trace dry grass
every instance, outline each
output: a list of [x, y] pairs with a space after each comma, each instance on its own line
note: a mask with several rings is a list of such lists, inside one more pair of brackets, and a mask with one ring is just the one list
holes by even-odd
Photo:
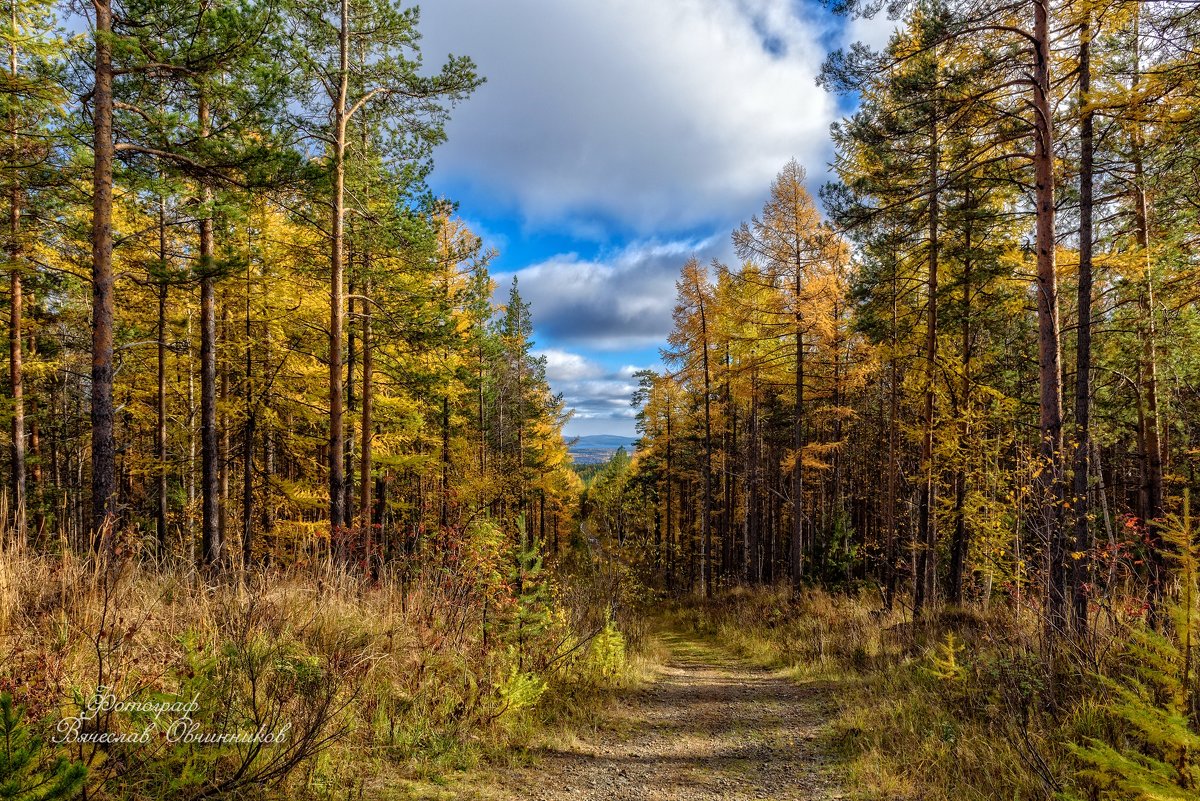
[[[89, 764], [89, 798], [194, 798], [236, 780], [243, 794], [295, 797], [404, 797], [409, 781], [439, 782], [482, 759], [512, 759], [548, 714], [559, 721], [581, 713], [634, 675], [627, 659], [603, 670], [589, 638], [595, 598], [547, 601], [538, 631], [514, 636], [516, 598], [496, 570], [435, 570], [403, 584], [384, 577], [377, 582], [334, 568], [287, 569], [214, 579], [184, 567], [164, 568], [119, 558], [98, 562], [74, 556], [0, 552], [0, 687], [46, 726], [79, 713], [79, 704], [104, 685], [121, 701], [199, 694], [202, 709], [193, 716], [201, 726], [254, 731], [259, 723], [291, 726], [289, 746], [248, 755], [246, 748], [171, 745], [158, 733], [148, 746], [72, 744], [65, 755]], [[145, 721], [118, 712], [102, 715], [92, 726], [109, 732], [137, 730]], [[253, 788], [238, 775], [261, 778]]]
[[669, 613], [673, 623], [717, 639], [757, 665], [786, 671], [797, 680], [837, 680], [840, 715], [834, 726], [836, 746], [845, 757], [859, 798], [922, 801], [988, 801], [992, 799], [1052, 799], [1072, 782], [1075, 768], [1065, 746], [1105, 726], [1097, 705], [1094, 680], [1069, 657], [1061, 654], [1053, 671], [1042, 657], [1036, 617], [997, 607], [988, 612], [953, 609], [916, 626], [899, 611], [883, 612], [876, 595], [858, 596], [809, 590], [794, 598], [788, 590], [734, 590], [711, 603], [681, 603]]

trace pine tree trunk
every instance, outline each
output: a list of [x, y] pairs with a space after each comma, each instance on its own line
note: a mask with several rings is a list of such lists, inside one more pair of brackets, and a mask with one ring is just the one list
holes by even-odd
[[673, 489], [673, 433], [670, 390], [668, 384], [666, 403], [666, 466], [665, 470], [666, 498], [665, 522], [666, 526], [666, 579], [665, 584], [668, 592], [672, 592], [675, 588], [675, 561], [676, 547]]
[[[1144, 518], [1150, 549], [1148, 568], [1149, 622], [1157, 627], [1162, 596], [1165, 566], [1162, 551], [1161, 520], [1164, 514], [1163, 453], [1157, 382], [1157, 356], [1153, 270], [1149, 211], [1143, 155], [1143, 137], [1139, 122], [1133, 133], [1132, 152], [1134, 174], [1133, 191], [1135, 238], [1143, 264], [1143, 277], [1137, 299], [1141, 313], [1138, 332], [1141, 343], [1138, 383], [1139, 392], [1144, 399], [1144, 412], [1142, 431]], [[1140, 18], [1134, 16], [1134, 62], [1132, 84], [1134, 90], [1140, 84], [1141, 66]]]
[[94, 0], [96, 41], [95, 48], [94, 87], [92, 96], [94, 140], [92, 246], [92, 356], [91, 379], [91, 488], [92, 492], [91, 543], [93, 551], [99, 551], [105, 531], [114, 524], [113, 500], [116, 457], [115, 451], [113, 391], [114, 361], [114, 281], [112, 259], [113, 162], [114, 158], [113, 121], [112, 11], [111, 0]]
[[712, 536], [713, 476], [712, 468], [713, 448], [711, 426], [711, 378], [709, 358], [709, 344], [707, 334], [707, 321], [701, 289], [698, 285], [696, 294], [700, 299], [701, 342], [703, 358], [704, 384], [704, 431], [705, 459], [703, 472], [704, 476], [704, 516], [702, 520], [702, 535], [700, 561], [701, 581], [706, 599], [712, 596], [711, 562]]
[[363, 313], [362, 324], [362, 403], [360, 444], [360, 516], [367, 540], [368, 558], [371, 551], [372, 521], [372, 483], [373, 397], [373, 364], [372, 313], [370, 305], [370, 285], [366, 284], [363, 291], [367, 301], [362, 304]]
[[[203, 216], [199, 225], [199, 268], [201, 275], [201, 479], [202, 514], [201, 526], [202, 560], [206, 566], [216, 566], [223, 557], [220, 480], [221, 466], [220, 440], [217, 423], [217, 341], [215, 283], [215, 247], [212, 214], [213, 190], [205, 183], [202, 189]], [[199, 102], [199, 118], [201, 138], [208, 134], [209, 112], [207, 100], [202, 93]]]
[[795, 312], [795, 358], [793, 424], [793, 449], [795, 461], [792, 472], [792, 532], [790, 554], [790, 572], [793, 590], [800, 588], [804, 575], [804, 513], [804, 467], [803, 463], [804, 437], [804, 423], [803, 416], [805, 372], [804, 334], [802, 326], [803, 320], [799, 307], [801, 288], [800, 270], [798, 265], [795, 288], [797, 308]]
[[1061, 351], [1056, 272], [1054, 145], [1049, 17], [1049, 0], [1034, 0], [1034, 25], [1035, 59], [1033, 102], [1035, 121], [1035, 169], [1037, 298], [1039, 353], [1039, 414], [1041, 465], [1038, 471], [1039, 506], [1038, 513], [1043, 542], [1048, 546], [1048, 602], [1047, 633], [1051, 639], [1066, 628], [1065, 534], [1062, 517], [1063, 500]]
[[[167, 438], [166, 323], [168, 285], [164, 277], [159, 287], [157, 331], [157, 380], [155, 446], [156, 454], [156, 527], [158, 556], [161, 561], [167, 554], [168, 499], [167, 492]], [[166, 262], [165, 245], [165, 215], [160, 203], [160, 261], [164, 266]]]
[[[188, 456], [186, 482], [187, 507], [184, 517], [184, 528], [188, 551], [187, 555], [188, 561], [192, 564], [196, 563], [194, 520], [194, 513], [196, 498], [196, 434], [195, 419], [196, 415], [192, 317], [190, 309], [187, 315], [187, 357], [186, 361], [188, 372], [187, 378], [188, 430]], [[201, 299], [203, 307], [203, 282], [201, 288]]]
[[919, 544], [914, 597], [914, 617], [920, 617], [932, 603], [936, 582], [936, 556], [937, 538], [936, 513], [937, 496], [933, 452], [935, 424], [935, 385], [937, 353], [939, 242], [939, 174], [938, 131], [936, 117], [930, 126], [929, 224], [929, 246], [927, 276], [926, 338], [925, 359], [926, 365], [921, 458], [922, 481], [918, 507]]
[[1087, 638], [1089, 627], [1089, 599], [1092, 576], [1089, 476], [1090, 470], [1091, 341], [1093, 278], [1094, 113], [1090, 107], [1091, 57], [1091, 30], [1090, 9], [1085, 9], [1086, 16], [1081, 28], [1079, 56], [1079, 103], [1083, 112], [1080, 127], [1080, 168], [1079, 187], [1080, 201], [1075, 403], [1074, 416], [1076, 440], [1073, 461], [1074, 548], [1079, 557], [1072, 561], [1073, 626], [1079, 639]]
[[[10, 383], [12, 407], [11, 435], [12, 445], [12, 495], [13, 529], [17, 542], [23, 543], [26, 538], [26, 466], [22, 339], [23, 319], [22, 281], [19, 263], [20, 253], [19, 237], [20, 219], [20, 189], [14, 185], [10, 191], [10, 239], [9, 258], [12, 265], [10, 277]], [[15, 147], [15, 130], [14, 126], [14, 151]]]
[[219, 360], [220, 375], [219, 414], [218, 511], [218, 522], [219, 538], [222, 544], [222, 559], [225, 545], [229, 540], [228, 518], [230, 505], [229, 476], [231, 461], [231, 449], [229, 415], [229, 381], [231, 369], [229, 354], [229, 319], [230, 315], [227, 289], [223, 289], [220, 303], [221, 311], [220, 343], [224, 351]]
[[899, 463], [896, 455], [898, 440], [899, 406], [898, 323], [898, 264], [893, 263], [891, 286], [891, 348], [889, 356], [889, 387], [887, 492], [885, 514], [885, 524], [887, 529], [885, 549], [887, 562], [885, 579], [886, 583], [885, 604], [889, 611], [892, 609], [898, 589], [900, 560], [899, 545], [899, 534], [897, 530], [896, 515]]
[[361, 325], [356, 325], [355, 298], [357, 290], [354, 273], [354, 248], [349, 244], [348, 249], [347, 264], [349, 268], [347, 305], [348, 313], [346, 325], [347, 341], [347, 352], [345, 381], [346, 393], [346, 408], [350, 417], [345, 426], [345, 446], [344, 515], [347, 526], [352, 526], [356, 517], [354, 508], [356, 496], [354, 483], [355, 465], [355, 449], [353, 417], [358, 408], [358, 399], [356, 395], [355, 375], [358, 364], [358, 352], [357, 329]]
[[[972, 228], [969, 217], [965, 234], [963, 274], [963, 314], [961, 334], [962, 371], [958, 415], [958, 465], [956, 469], [954, 511], [955, 529], [952, 542], [948, 600], [952, 604], [961, 605], [963, 601], [964, 576], [970, 541], [965, 508], [968, 474], [966, 461], [973, 449], [970, 438], [971, 362], [971, 316]], [[967, 193], [967, 205], [970, 209], [970, 189]]]
[[335, 534], [345, 526], [345, 477], [342, 348], [344, 312], [343, 279], [345, 158], [349, 70], [350, 0], [341, 0], [340, 7], [338, 81], [333, 111], [333, 185], [331, 232], [330, 277], [329, 390], [330, 422], [329, 484], [330, 528]]
[[245, 352], [244, 363], [244, 393], [243, 401], [246, 405], [247, 413], [243, 436], [242, 449], [243, 475], [241, 520], [242, 570], [248, 570], [253, 563], [254, 469], [254, 456], [258, 403], [253, 397], [253, 343], [251, 297], [251, 262], [248, 254], [246, 277], [246, 293], [244, 315]]

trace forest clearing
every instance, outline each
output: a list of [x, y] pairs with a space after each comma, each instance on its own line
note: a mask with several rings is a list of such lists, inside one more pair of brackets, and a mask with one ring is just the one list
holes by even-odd
[[1194, 529], [1200, 410], [1200, 5], [1170, 0], [608, 0], [592, 3], [364, 0], [5, 0], [0, 12], [0, 347], [0, 800], [807, 799], [881, 801], [1200, 801], [1200, 541]]

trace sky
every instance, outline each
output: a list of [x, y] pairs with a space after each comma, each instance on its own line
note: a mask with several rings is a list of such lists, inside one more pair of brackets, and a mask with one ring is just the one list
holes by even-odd
[[634, 435], [634, 371], [661, 366], [660, 349], [666, 346], [679, 270], [690, 257], [734, 263], [730, 232], [762, 207], [773, 178], [791, 157], [806, 167], [812, 192], [829, 179], [829, 126], [849, 109], [815, 84], [825, 54], [856, 40], [881, 45], [893, 26], [885, 19], [849, 21], [832, 16], [813, 0], [428, 0], [421, 8], [422, 51], [429, 70], [438, 68], [447, 54], [472, 56], [487, 83], [454, 111], [430, 181], [433, 191], [459, 202], [459, 216], [499, 254], [491, 267], [502, 302], [514, 277], [533, 312], [536, 352], [546, 358], [548, 381], [575, 412], [564, 433]]

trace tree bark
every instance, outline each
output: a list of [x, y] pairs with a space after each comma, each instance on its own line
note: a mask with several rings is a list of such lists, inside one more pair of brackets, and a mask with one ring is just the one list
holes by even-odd
[[257, 422], [258, 403], [253, 397], [253, 349], [251, 295], [251, 252], [248, 247], [246, 275], [246, 290], [244, 322], [245, 346], [244, 371], [244, 394], [243, 401], [246, 405], [247, 413], [242, 445], [243, 476], [242, 523], [242, 571], [249, 569], [253, 563], [253, 517], [254, 495], [254, 451]]
[[[156, 539], [159, 560], [165, 558], [167, 551], [168, 500], [167, 493], [167, 438], [166, 323], [168, 284], [164, 276], [159, 286], [158, 311], [156, 426], [155, 432], [156, 468]], [[165, 224], [165, 215], [161, 199], [159, 228], [161, 264], [166, 265]]]
[[[202, 188], [203, 216], [199, 222], [199, 257], [201, 308], [201, 492], [202, 499], [201, 542], [201, 558], [206, 566], [215, 566], [222, 560], [223, 550], [220, 504], [220, 444], [217, 424], [216, 323], [214, 244], [214, 233], [211, 209], [213, 198], [212, 189], [205, 183]], [[207, 136], [209, 119], [207, 99], [201, 94], [199, 110], [201, 137]]]
[[1077, 555], [1072, 564], [1073, 624], [1077, 637], [1086, 638], [1089, 628], [1088, 615], [1092, 565], [1091, 552], [1092, 548], [1089, 483], [1091, 442], [1090, 431], [1093, 267], [1094, 113], [1090, 107], [1091, 51], [1091, 31], [1090, 8], [1085, 7], [1085, 18], [1080, 31], [1078, 96], [1082, 114], [1080, 126], [1080, 167], [1079, 188], [1080, 200], [1075, 402], [1074, 417], [1076, 439], [1073, 460], [1074, 549]]
[[94, 147], [92, 241], [92, 349], [90, 422], [92, 431], [91, 464], [92, 513], [91, 518], [91, 544], [93, 551], [98, 551], [106, 531], [113, 524], [115, 513], [113, 502], [116, 457], [115, 452], [113, 390], [114, 362], [114, 281], [112, 259], [113, 164], [115, 145], [113, 138], [113, 74], [111, 37], [113, 20], [111, 0], [94, 0], [96, 33], [93, 102]]
[[221, 311], [220, 342], [224, 351], [219, 361], [220, 370], [219, 419], [219, 451], [218, 474], [219, 497], [218, 506], [218, 520], [219, 536], [223, 545], [230, 540], [228, 521], [230, 503], [229, 478], [231, 463], [231, 448], [229, 414], [229, 381], [231, 372], [229, 319], [230, 315], [228, 289], [223, 289], [221, 299]]
[[333, 194], [331, 206], [330, 301], [329, 364], [330, 445], [329, 468], [330, 527], [335, 534], [345, 526], [345, 458], [344, 437], [342, 347], [344, 312], [343, 278], [345, 161], [349, 70], [350, 15], [350, 0], [341, 0], [340, 7], [338, 80], [333, 111]]
[[1034, 26], [1035, 56], [1033, 107], [1035, 118], [1035, 169], [1037, 300], [1039, 351], [1039, 415], [1041, 464], [1038, 474], [1040, 528], [1043, 542], [1048, 546], [1048, 600], [1047, 633], [1051, 639], [1066, 628], [1065, 534], [1062, 523], [1063, 503], [1061, 349], [1056, 272], [1054, 146], [1049, 18], [1049, 0], [1034, 0]]
[[[193, 357], [193, 337], [192, 314], [189, 309], [187, 316], [187, 392], [188, 456], [186, 482], [187, 503], [184, 518], [184, 530], [188, 551], [187, 558], [192, 565], [196, 563], [194, 520], [194, 513], [196, 497], [195, 465], [196, 457], [196, 438], [195, 417], [196, 413], [194, 364]], [[201, 298], [203, 302], [203, 285]]]
[[885, 524], [887, 528], [885, 548], [887, 561], [886, 574], [886, 595], [885, 604], [889, 611], [892, 609], [898, 589], [900, 560], [899, 539], [896, 522], [896, 511], [899, 465], [897, 457], [899, 414], [898, 313], [898, 259], [894, 259], [890, 284], [891, 316], [891, 349], [889, 355], [889, 376], [888, 457], [887, 492], [885, 515]]
[[700, 565], [702, 583], [706, 599], [712, 596], [711, 564], [712, 532], [711, 524], [713, 499], [711, 409], [711, 374], [710, 370], [707, 314], [704, 304], [703, 289], [697, 280], [697, 296], [699, 303], [704, 379], [704, 407], [705, 445], [704, 480], [705, 488]]
[[793, 425], [793, 448], [795, 461], [792, 472], [792, 537], [790, 552], [790, 572], [793, 591], [800, 588], [804, 575], [804, 530], [804, 476], [803, 453], [805, 443], [804, 416], [805, 353], [803, 323], [803, 315], [799, 307], [802, 288], [800, 263], [797, 259], [795, 283], [795, 359]]
[[[956, 469], [954, 511], [955, 528], [952, 542], [948, 600], [955, 605], [962, 605], [966, 563], [970, 541], [965, 508], [968, 475], [967, 462], [972, 449], [970, 445], [971, 375], [971, 327], [972, 229], [971, 218], [968, 217], [965, 233], [963, 276], [963, 306], [961, 334], [962, 371], [958, 415], [958, 464]], [[973, 211], [970, 200], [971, 194], [969, 187], [966, 193], [968, 214]]]
[[[673, 418], [671, 406], [672, 401], [669, 383], [664, 383], [666, 395], [664, 401], [666, 408], [666, 473], [665, 477], [666, 489], [666, 512], [665, 516], [666, 532], [665, 536], [666, 544], [666, 588], [669, 593], [675, 589], [675, 562], [676, 542], [673, 511], [674, 502], [673, 493]], [[673, 380], [668, 377], [667, 382]]]
[[13, 521], [16, 540], [23, 543], [26, 538], [26, 465], [23, 374], [22, 332], [23, 326], [23, 300], [21, 270], [19, 265], [20, 245], [18, 240], [20, 229], [20, 189], [14, 184], [10, 191], [10, 238], [9, 256], [12, 264], [10, 279], [10, 376], [11, 401], [13, 405], [11, 426], [12, 454]]
[[[1139, 361], [1139, 392], [1144, 398], [1144, 413], [1142, 431], [1144, 522], [1149, 543], [1148, 571], [1149, 619], [1152, 625], [1157, 626], [1163, 590], [1163, 576], [1165, 569], [1162, 551], [1161, 519], [1164, 513], [1163, 454], [1157, 383], [1157, 365], [1153, 261], [1150, 251], [1151, 241], [1149, 207], [1143, 156], [1143, 138], [1139, 122], [1134, 130], [1132, 148], [1134, 175], [1133, 190], [1135, 237], [1144, 272], [1138, 295], [1141, 318], [1138, 332], [1142, 343]], [[1140, 82], [1140, 20], [1135, 10], [1134, 25], [1134, 61], [1132, 86], [1135, 90]]]
[[372, 522], [372, 484], [373, 398], [373, 365], [372, 312], [370, 304], [370, 283], [363, 290], [366, 300], [362, 305], [363, 312], [362, 323], [362, 403], [360, 444], [360, 514], [367, 541], [368, 559], [371, 554]]
[[938, 312], [937, 305], [939, 257], [939, 174], [938, 130], [935, 116], [930, 126], [929, 225], [929, 245], [927, 278], [926, 367], [921, 458], [922, 484], [920, 491], [918, 519], [920, 544], [914, 592], [914, 617], [920, 617], [932, 603], [936, 582], [936, 549], [937, 533], [936, 518], [937, 488], [933, 463], [933, 451], [936, 397], [935, 392]]
[[358, 400], [356, 393], [355, 377], [359, 359], [356, 327], [360, 328], [361, 324], [356, 325], [356, 299], [357, 289], [354, 272], [355, 254], [353, 245], [348, 242], [347, 264], [349, 271], [347, 278], [348, 285], [346, 329], [347, 339], [347, 352], [345, 382], [346, 392], [346, 408], [350, 419], [345, 425], [345, 442], [344, 515], [347, 527], [352, 526], [356, 517], [354, 508], [356, 497], [354, 482], [355, 468], [355, 429], [353, 423], [354, 414], [358, 409]]
[[[23, 308], [20, 232], [22, 197], [21, 181], [14, 169], [9, 195], [9, 255], [11, 267], [10, 287], [10, 384], [12, 407], [12, 471], [14, 532], [19, 543], [26, 540], [26, 466], [22, 338], [23, 334]], [[17, 112], [14, 104], [8, 118], [11, 141], [11, 165], [18, 165], [20, 153]], [[9, 75], [16, 79], [18, 67], [18, 47], [15, 39], [11, 42], [9, 56]], [[17, 5], [13, 1], [10, 7], [12, 32], [18, 32]]]

